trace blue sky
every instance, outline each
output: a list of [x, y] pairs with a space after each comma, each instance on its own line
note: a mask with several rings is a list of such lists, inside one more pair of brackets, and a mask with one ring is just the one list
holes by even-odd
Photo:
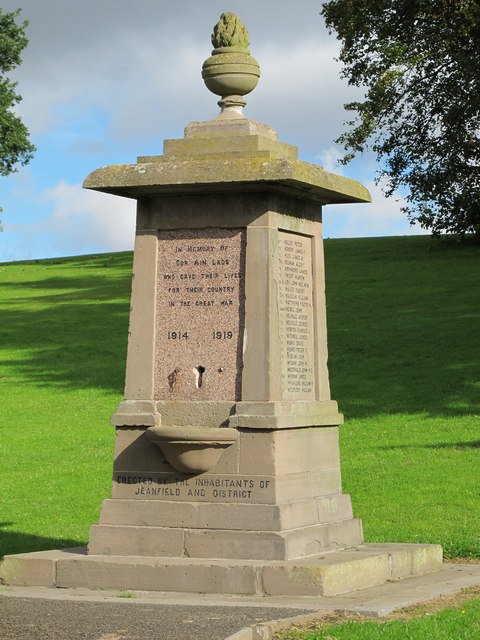
[[179, 0], [175, 2], [160, 0], [3, 0], [4, 12], [22, 7], [21, 19], [29, 19], [28, 36], [30, 41], [20, 66], [13, 75], [23, 100], [17, 110], [30, 131], [37, 150], [33, 161], [14, 175], [0, 179], [0, 204], [4, 231], [0, 235], [0, 262], [132, 249], [134, 236], [135, 203], [131, 200], [82, 190], [81, 185], [86, 175], [99, 166], [135, 162], [137, 155], [161, 155], [163, 139], [183, 137], [183, 129], [190, 120], [210, 120], [218, 114], [217, 99], [204, 87], [200, 67], [211, 51], [210, 34], [222, 11], [235, 10], [250, 32], [250, 52], [259, 61], [262, 73], [258, 87], [247, 99], [246, 116], [275, 127], [281, 140], [298, 146], [300, 158], [361, 181], [372, 192], [373, 204], [330, 206], [325, 209], [324, 224], [325, 237], [350, 237], [421, 234], [419, 227], [411, 227], [400, 210], [401, 202], [384, 198], [379, 187], [374, 184], [376, 165], [370, 154], [343, 168], [335, 164], [342, 151], [334, 142], [348, 116], [342, 105], [360, 95], [359, 90], [349, 87], [340, 77], [337, 40], [326, 31], [320, 13], [321, 1], [237, 0]]

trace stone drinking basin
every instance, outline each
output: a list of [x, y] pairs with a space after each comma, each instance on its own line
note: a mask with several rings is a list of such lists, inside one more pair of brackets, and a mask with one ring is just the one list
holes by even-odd
[[189, 474], [198, 474], [206, 472], [214, 468], [226, 448], [234, 444], [238, 437], [238, 430], [230, 428], [205, 428], [193, 426], [170, 426], [164, 427], [149, 427], [146, 433], [151, 442], [160, 448], [169, 464], [178, 471]]

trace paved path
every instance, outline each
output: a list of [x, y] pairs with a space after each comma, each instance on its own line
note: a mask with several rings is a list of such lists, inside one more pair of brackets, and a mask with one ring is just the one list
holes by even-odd
[[242, 607], [169, 605], [132, 603], [129, 599], [119, 599], [119, 603], [105, 602], [65, 601], [12, 597], [0, 596], [0, 640], [223, 640], [240, 629], [258, 622], [294, 616], [302, 613], [297, 609], [282, 609]]

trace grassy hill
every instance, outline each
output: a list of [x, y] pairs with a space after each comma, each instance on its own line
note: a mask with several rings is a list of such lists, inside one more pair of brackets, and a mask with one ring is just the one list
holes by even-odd
[[[440, 542], [448, 556], [480, 556], [480, 468], [478, 462], [480, 441], [480, 248], [435, 242], [425, 237], [326, 240], [327, 299], [332, 396], [346, 417], [341, 436], [344, 491], [351, 494], [355, 514], [363, 519], [365, 538], [370, 541]], [[0, 266], [0, 554], [86, 543], [89, 525], [97, 521], [101, 500], [109, 495], [114, 432], [107, 422], [122, 396], [128, 323], [132, 253], [112, 254], [6, 264]]]

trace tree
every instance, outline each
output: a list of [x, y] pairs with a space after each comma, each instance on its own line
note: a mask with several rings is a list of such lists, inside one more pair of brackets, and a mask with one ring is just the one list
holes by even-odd
[[17, 164], [25, 165], [32, 159], [35, 146], [29, 142], [29, 132], [21, 120], [14, 112], [14, 107], [23, 99], [16, 92], [17, 83], [12, 81], [5, 75], [21, 63], [21, 53], [28, 43], [25, 33], [28, 22], [24, 22], [20, 25], [15, 22], [20, 13], [20, 10], [4, 13], [0, 7], [0, 176], [6, 176], [17, 171]]
[[442, 232], [474, 235], [480, 241], [480, 0], [332, 0], [323, 4], [322, 14], [330, 31], [335, 30], [342, 43], [340, 60], [343, 64], [342, 74], [351, 85], [365, 88], [364, 100], [346, 104], [345, 108], [356, 113], [354, 119], [344, 124], [350, 128], [338, 138], [347, 152], [342, 162], [346, 163], [358, 153], [370, 148], [376, 153], [380, 166], [378, 179], [385, 183], [385, 193], [390, 196], [397, 190], [403, 188], [407, 190], [405, 211], [412, 224], [416, 221], [436, 235]]

